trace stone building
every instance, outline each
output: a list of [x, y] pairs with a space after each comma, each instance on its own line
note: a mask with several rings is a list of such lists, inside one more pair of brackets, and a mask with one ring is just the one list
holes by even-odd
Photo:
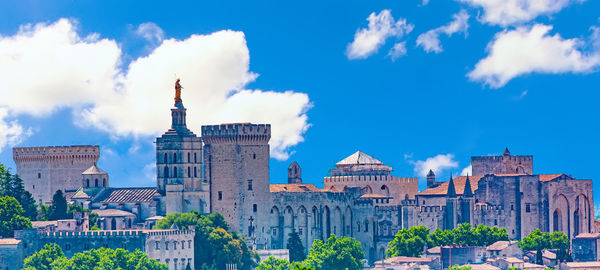
[[24, 230], [15, 232], [15, 238], [5, 239], [0, 239], [0, 269], [4, 270], [21, 269], [24, 259], [41, 249], [47, 244], [55, 244], [59, 245], [67, 257], [71, 257], [75, 254], [91, 249], [95, 249], [104, 247], [113, 249], [122, 248], [132, 252], [138, 249], [146, 253], [148, 257], [169, 265], [170, 270], [185, 269], [189, 264], [193, 270], [194, 262], [194, 229], [186, 230], [180, 230], [176, 228], [165, 230], [122, 230], [100, 231], [70, 232], [39, 232], [35, 229]]
[[81, 186], [81, 173], [98, 161], [99, 155], [99, 146], [85, 145], [76, 145], [74, 146], [58, 146], [36, 147], [19, 147], [13, 148], [13, 159], [17, 168], [17, 174], [22, 178], [26, 189], [32, 194], [35, 201], [46, 204], [50, 203], [54, 194], [58, 189], [64, 192], [75, 191]]

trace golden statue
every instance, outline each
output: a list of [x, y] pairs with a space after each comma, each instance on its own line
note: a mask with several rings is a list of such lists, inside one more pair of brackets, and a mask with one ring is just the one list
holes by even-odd
[[180, 80], [179, 77], [176, 81], [175, 86], [175, 104], [182, 103], [181, 95], [181, 91], [182, 87], [180, 84]]

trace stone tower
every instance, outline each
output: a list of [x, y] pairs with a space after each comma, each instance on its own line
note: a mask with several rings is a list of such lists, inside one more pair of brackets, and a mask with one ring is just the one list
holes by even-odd
[[288, 168], [288, 184], [301, 184], [302, 182], [301, 173], [301, 169], [297, 162], [293, 161]]
[[109, 187], [109, 177], [107, 173], [101, 169], [94, 163], [93, 165], [82, 173], [81, 174], [81, 186], [86, 194], [90, 196], [94, 196], [104, 189]]
[[458, 201], [455, 184], [453, 179], [451, 175], [448, 185], [446, 203], [446, 208], [444, 221], [444, 229], [455, 229], [457, 222], [457, 215]]
[[180, 212], [188, 212], [192, 210], [196, 210], [205, 213], [208, 211], [208, 193], [209, 187], [207, 183], [202, 181], [202, 140], [186, 127], [186, 109], [183, 105], [182, 100], [180, 95], [181, 87], [178, 79], [175, 87], [176, 91], [174, 108], [170, 109], [172, 118], [171, 128], [160, 137], [156, 138], [156, 158], [157, 180], [157, 190], [163, 196], [163, 204], [160, 208], [161, 212], [165, 213]]
[[13, 148], [13, 159], [17, 168], [17, 173], [23, 180], [25, 188], [32, 194], [35, 201], [39, 203], [50, 203], [53, 195], [57, 190], [68, 191], [74, 191], [81, 187], [81, 174], [99, 160], [99, 146], [85, 145], [76, 145], [74, 146], [25, 147]]
[[427, 175], [426, 174], [427, 184], [427, 188], [432, 188], [436, 186], [435, 179], [436, 181], [436, 177], [434, 172], [430, 169]]
[[475, 156], [471, 157], [472, 173], [479, 176], [489, 174], [526, 174], [533, 175], [533, 157], [530, 155], [523, 156], [519, 155], [512, 155], [506, 147], [502, 156]]
[[[262, 124], [238, 123], [206, 126], [202, 126], [202, 136], [204, 143], [204, 160], [205, 176], [211, 187], [211, 212], [218, 212], [222, 214], [230, 225], [232, 229], [253, 239], [257, 230], [264, 231], [268, 223], [268, 208], [270, 198], [269, 187], [269, 142], [271, 134], [271, 128], [269, 124]], [[256, 242], [262, 241], [259, 238]]]
[[471, 185], [471, 182], [468, 175], [466, 177], [465, 184], [462, 195], [459, 200], [459, 208], [461, 208], [457, 210], [458, 219], [457, 217], [457, 224], [466, 223], [473, 224], [473, 217], [472, 210], [474, 206], [474, 196]]

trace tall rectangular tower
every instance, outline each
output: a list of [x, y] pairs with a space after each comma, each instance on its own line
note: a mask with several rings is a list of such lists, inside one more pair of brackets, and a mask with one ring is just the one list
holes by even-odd
[[502, 156], [475, 156], [471, 157], [472, 173], [474, 175], [499, 174], [524, 174], [533, 175], [533, 156], [529, 155], [511, 155], [507, 148], [505, 150]]
[[175, 86], [176, 92], [174, 108], [171, 109], [172, 122], [171, 128], [160, 137], [156, 138], [156, 159], [157, 181], [157, 190], [163, 197], [163, 205], [159, 208], [161, 213], [184, 212], [188, 212], [194, 210], [204, 213], [208, 211], [209, 198], [208, 193], [209, 187], [206, 181], [202, 181], [202, 139], [198, 137], [186, 127], [186, 109], [183, 105], [180, 94], [181, 88], [178, 79]]
[[269, 187], [269, 142], [271, 134], [271, 128], [269, 124], [238, 123], [207, 126], [202, 126], [202, 136], [204, 143], [204, 154], [205, 176], [211, 187], [211, 212], [220, 212], [233, 229], [252, 238], [258, 230], [262, 231], [268, 222], [267, 206], [270, 198]]
[[34, 147], [19, 147], [13, 148], [13, 159], [17, 168], [17, 173], [23, 180], [25, 188], [32, 194], [35, 201], [39, 203], [50, 203], [54, 194], [57, 190], [68, 191], [74, 191], [81, 187], [81, 174], [99, 160], [99, 146], [87, 145], [75, 145], [73, 146], [56, 146]]

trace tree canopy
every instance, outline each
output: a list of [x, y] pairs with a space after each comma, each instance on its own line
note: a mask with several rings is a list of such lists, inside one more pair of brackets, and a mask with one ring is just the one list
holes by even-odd
[[14, 237], [14, 230], [20, 230], [24, 229], [31, 228], [31, 221], [27, 218], [22, 216], [23, 212], [23, 209], [19, 203], [14, 197], [8, 196], [0, 197], [0, 237]]
[[286, 248], [289, 250], [289, 254], [290, 262], [302, 261], [306, 258], [305, 249], [298, 234], [294, 228], [291, 233], [290, 231], [289, 236]]
[[480, 225], [473, 228], [469, 223], [462, 223], [457, 228], [450, 230], [446, 230], [436, 229], [433, 233], [429, 234], [429, 229], [423, 226], [412, 227], [408, 229], [399, 230], [393, 240], [388, 244], [387, 257], [402, 256], [415, 257], [419, 257], [425, 247], [431, 248], [436, 246], [449, 245], [476, 246], [487, 246], [499, 241], [504, 241], [509, 240], [508, 234], [505, 228], [491, 227]]
[[327, 241], [315, 240], [306, 259], [300, 264], [315, 268], [316, 270], [339, 269], [358, 270], [363, 269], [362, 261], [365, 255], [359, 242], [353, 238], [349, 237], [341, 237], [339, 238], [332, 234]]
[[132, 252], [122, 249], [114, 249], [104, 248], [87, 250], [81, 253], [77, 253], [71, 258], [66, 258], [61, 248], [57, 244], [45, 245], [42, 249], [31, 256], [25, 259], [23, 270], [105, 270], [120, 269], [143, 270], [167, 270], [168, 266], [148, 257], [145, 253], [139, 250]]
[[552, 233], [544, 232], [538, 229], [536, 229], [528, 235], [520, 242], [519, 241], [519, 246], [525, 251], [536, 251], [536, 264], [543, 264], [542, 259], [542, 251], [548, 249], [557, 249], [557, 259], [560, 261], [564, 261], [572, 259], [569, 253], [570, 244], [568, 237], [564, 233], [556, 231]]
[[224, 269], [226, 264], [236, 264], [239, 269], [249, 269], [255, 266], [258, 259], [258, 255], [248, 247], [245, 240], [234, 231], [229, 231], [229, 226], [220, 213], [215, 213], [207, 215], [203, 215], [195, 210], [190, 213], [175, 213], [169, 214], [163, 219], [159, 220], [154, 228], [157, 229], [168, 229], [174, 224], [181, 229], [188, 229], [192, 226], [195, 226], [195, 236], [194, 240], [195, 250], [195, 269]]
[[258, 265], [256, 269], [259, 270], [289, 270], [290, 268], [290, 264], [287, 260], [274, 258], [275, 257], [271, 256], [270, 257], [263, 261]]
[[52, 202], [51, 206], [49, 210], [49, 220], [53, 220], [66, 219], [68, 218], [67, 211], [68, 207], [66, 199], [61, 189], [57, 190], [53, 196]]
[[25, 190], [24, 186], [23, 181], [18, 175], [10, 173], [10, 170], [6, 169], [4, 165], [0, 163], [0, 197], [5, 196], [10, 196], [15, 198], [21, 205], [23, 209], [23, 216], [28, 218], [31, 220], [35, 220], [37, 213], [36, 204], [31, 193]]

